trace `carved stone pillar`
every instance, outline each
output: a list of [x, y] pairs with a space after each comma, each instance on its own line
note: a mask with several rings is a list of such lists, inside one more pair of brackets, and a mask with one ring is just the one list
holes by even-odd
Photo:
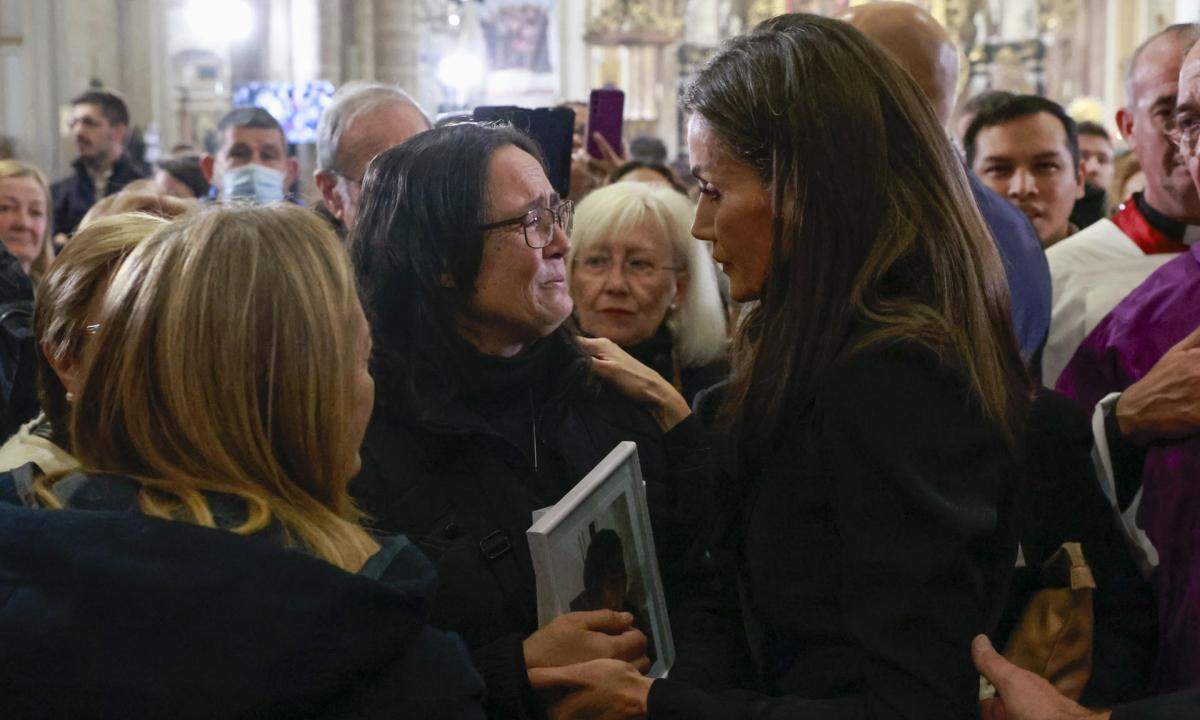
[[418, 46], [417, 20], [414, 3], [400, 3], [389, 0], [376, 0], [374, 8], [374, 38], [375, 78], [383, 82], [394, 83], [402, 88], [415, 92], [417, 84]]
[[342, 19], [343, 3], [327, 1], [318, 3], [319, 13], [318, 23], [319, 31], [319, 46], [318, 73], [319, 79], [327, 80], [337, 85], [344, 81], [342, 57], [343, 43], [343, 28]]

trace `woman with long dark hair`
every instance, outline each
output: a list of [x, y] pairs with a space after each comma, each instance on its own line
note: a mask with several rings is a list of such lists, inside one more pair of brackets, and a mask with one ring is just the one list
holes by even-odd
[[[1030, 389], [1010, 324], [1005, 276], [954, 151], [917, 85], [887, 54], [846, 23], [807, 14], [776, 18], [727, 44], [701, 72], [685, 96], [690, 156], [703, 193], [692, 233], [714, 243], [714, 256], [729, 277], [734, 301], [754, 304], [739, 326], [731, 382], [699, 414], [713, 419], [721, 439], [717, 532], [710, 553], [733, 566], [728, 593], [742, 621], [729, 624], [728, 650], [698, 660], [682, 651], [672, 679], [651, 681], [616, 662], [601, 661], [534, 673], [535, 685], [579, 687], [558, 710], [607, 706], [606, 717], [697, 718], [957, 718], [977, 716], [978, 678], [968, 654], [973, 636], [987, 630], [1015, 555], [1006, 506], [1012, 492]], [[758, 691], [712, 694], [690, 683], [718, 685], [713, 667], [739, 657], [748, 677], [736, 678], [741, 687]], [[695, 631], [682, 622], [677, 635]]]
[[661, 562], [669, 589], [690, 535], [676, 523], [664, 435], [649, 413], [590, 375], [588, 359], [563, 325], [573, 309], [566, 282], [573, 207], [553, 191], [535, 143], [512, 128], [465, 123], [428, 130], [377, 156], [366, 173], [359, 216], [349, 244], [373, 331], [377, 405], [362, 450], [363, 468], [351, 491], [378, 528], [411, 536], [437, 566], [439, 582], [433, 622], [463, 636], [488, 687], [489, 712], [495, 717], [523, 717], [538, 711], [525, 669], [559, 666], [596, 658], [624, 658], [645, 664], [645, 640], [628, 615], [606, 610], [570, 613], [539, 630], [536, 587], [525, 534], [534, 511], [556, 503], [622, 440], [637, 441]]

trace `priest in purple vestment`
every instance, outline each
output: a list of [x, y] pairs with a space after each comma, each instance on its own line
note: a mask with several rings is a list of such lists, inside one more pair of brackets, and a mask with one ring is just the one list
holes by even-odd
[[[1160, 625], [1160, 654], [1155, 683], [1160, 692], [1200, 686], [1200, 435], [1160, 441], [1149, 444], [1141, 474], [1142, 500], [1137, 520], [1158, 552], [1159, 563], [1153, 577]], [[1111, 392], [1120, 392], [1142, 379], [1169, 350], [1184, 341], [1200, 325], [1200, 244], [1156, 271], [1108, 315], [1083, 343], [1059, 379], [1057, 389], [1090, 409]]]
[[[1152, 575], [1160, 626], [1160, 651], [1155, 681], [1157, 691], [1200, 687], [1200, 435], [1185, 425], [1178, 430], [1127, 439], [1146, 446], [1140, 481], [1142, 497], [1137, 520], [1158, 553], [1158, 564]], [[1200, 242], [1156, 271], [1113, 310], [1084, 341], [1060, 377], [1056, 389], [1072, 397], [1089, 410], [1111, 392], [1121, 392], [1165, 366], [1196, 372], [1200, 361], [1200, 295]], [[1175, 115], [1167, 130], [1196, 184], [1200, 187], [1200, 45], [1193, 46], [1182, 65]], [[1193, 390], [1173, 399], [1160, 392], [1162, 399], [1195, 409], [1200, 406], [1200, 395]]]

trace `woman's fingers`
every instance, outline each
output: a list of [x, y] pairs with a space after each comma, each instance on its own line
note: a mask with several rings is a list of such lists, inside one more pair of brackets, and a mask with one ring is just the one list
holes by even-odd
[[591, 354], [611, 354], [614, 348], [619, 347], [609, 339], [605, 338], [589, 338], [578, 335], [577, 339], [582, 347]]
[[632, 613], [615, 611], [607, 609], [590, 611], [579, 611], [570, 614], [581, 622], [583, 626], [589, 630], [615, 635], [619, 635], [630, 631], [633, 621]]
[[593, 137], [602, 154], [602, 159], [615, 166], [619, 166], [625, 162], [624, 157], [616, 151], [603, 135], [598, 132], [594, 132]]
[[610, 649], [612, 658], [632, 662], [644, 657], [647, 644], [647, 639], [641, 631], [635, 629], [631, 629], [614, 638]]
[[638, 672], [644, 675], [647, 674], [652, 666], [651, 660], [647, 656], [643, 656], [631, 664], [638, 670]]

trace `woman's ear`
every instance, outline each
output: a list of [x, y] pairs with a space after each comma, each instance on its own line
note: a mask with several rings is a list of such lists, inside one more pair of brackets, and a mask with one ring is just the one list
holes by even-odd
[[677, 271], [675, 274], [675, 296], [672, 302], [672, 310], [676, 310], [683, 301], [689, 286], [689, 274], [685, 271]]
[[70, 397], [78, 396], [82, 379], [81, 364], [78, 359], [70, 355], [57, 359], [44, 343], [40, 348], [42, 353]]

